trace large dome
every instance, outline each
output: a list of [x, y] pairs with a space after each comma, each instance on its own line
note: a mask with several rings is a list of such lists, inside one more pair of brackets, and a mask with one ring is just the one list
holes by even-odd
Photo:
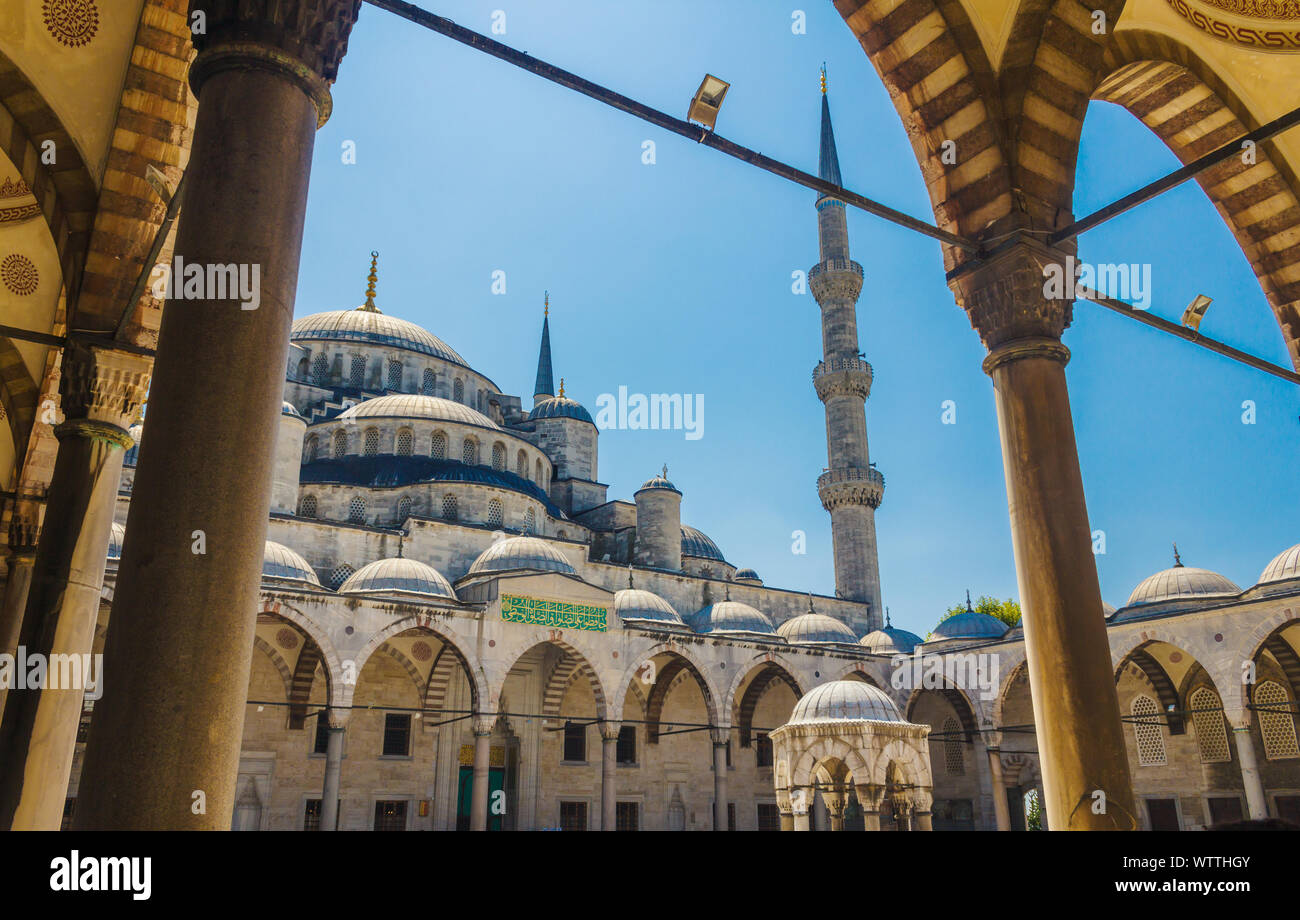
[[368, 418], [429, 419], [459, 423], [500, 430], [500, 426], [487, 417], [473, 409], [460, 403], [439, 397], [409, 394], [392, 394], [365, 400], [340, 413], [333, 421]]
[[680, 627], [684, 625], [682, 618], [668, 602], [658, 595], [646, 590], [630, 588], [615, 592], [615, 611], [624, 622], [634, 622], [676, 626]]
[[470, 575], [494, 572], [525, 570], [558, 572], [565, 574], [576, 574], [575, 570], [565, 556], [542, 539], [528, 536], [517, 536], [499, 540], [478, 556], [468, 571]]
[[682, 555], [709, 559], [725, 563], [726, 561], [721, 551], [714, 541], [702, 532], [692, 527], [681, 525], [682, 534], [681, 547]]
[[371, 310], [354, 309], [318, 313], [293, 321], [290, 341], [338, 341], [359, 342], [400, 348], [419, 353], [434, 356], [464, 366], [468, 366], [463, 358], [441, 340], [414, 323]]
[[865, 682], [854, 680], [837, 680], [820, 685], [803, 696], [796, 705], [787, 724], [805, 724], [832, 721], [869, 721], [900, 722], [904, 721], [895, 703], [881, 690]]
[[1199, 568], [1178, 565], [1154, 574], [1146, 578], [1134, 589], [1125, 606], [1148, 605], [1167, 602], [1203, 599], [1207, 600], [1232, 597], [1241, 593], [1241, 589], [1227, 578], [1217, 573]]
[[840, 644], [851, 645], [857, 643], [857, 636], [847, 625], [827, 615], [811, 612], [786, 620], [777, 629], [777, 633], [791, 643], [800, 644]]
[[295, 551], [279, 543], [268, 540], [265, 542], [264, 555], [263, 576], [267, 578], [303, 582], [319, 587], [320, 581], [308, 563]]
[[405, 558], [388, 558], [369, 563], [348, 577], [338, 589], [340, 594], [387, 594], [391, 593], [412, 594], [456, 600], [454, 590], [444, 577], [434, 568], [416, 560]]
[[885, 655], [902, 654], [911, 654], [917, 645], [921, 644], [922, 639], [914, 633], [887, 625], [883, 628], [867, 634], [859, 640], [859, 644], [869, 652], [873, 654]]
[[1258, 580], [1258, 584], [1277, 582], [1300, 578], [1300, 543], [1284, 551], [1273, 559], [1264, 570]]
[[775, 635], [775, 630], [770, 620], [763, 613], [751, 606], [737, 601], [726, 600], [707, 606], [688, 617], [687, 623], [694, 632], [701, 634], [746, 634], [769, 638]]
[[969, 609], [944, 620], [932, 631], [930, 639], [934, 641], [950, 639], [987, 639], [1003, 637], [1010, 630], [1006, 623], [991, 615]]

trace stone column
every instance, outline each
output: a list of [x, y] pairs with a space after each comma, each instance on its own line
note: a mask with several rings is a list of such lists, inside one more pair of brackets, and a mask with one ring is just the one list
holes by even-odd
[[779, 811], [779, 826], [781, 831], [792, 831], [795, 829], [793, 813], [785, 811]]
[[847, 798], [844, 792], [823, 791], [822, 797], [829, 816], [829, 830], [834, 831], [844, 831], [844, 813], [847, 802]]
[[341, 772], [348, 711], [327, 710], [316, 717], [328, 719], [326, 761], [323, 782], [321, 813], [321, 831], [333, 831], [337, 830]]
[[919, 788], [913, 791], [909, 799], [909, 810], [912, 818], [911, 829], [922, 832], [928, 832], [933, 830], [932, 823], [932, 808], [933, 798], [929, 789]]
[[[0, 654], [16, 655], [19, 635], [31, 584], [39, 535], [39, 506], [33, 502], [19, 500], [12, 506], [9, 530], [8, 555], [8, 573], [3, 599], [0, 603]], [[4, 709], [8, 688], [0, 688], [0, 715]]]
[[875, 784], [861, 784], [856, 786], [857, 797], [864, 813], [864, 831], [880, 831], [880, 808], [883, 796], [883, 789]]
[[1247, 801], [1249, 818], [1255, 820], [1268, 818], [1265, 793], [1259, 773], [1256, 754], [1250, 729], [1250, 723], [1242, 725], [1232, 725], [1232, 733], [1239, 758], [1244, 790]]
[[[990, 353], [982, 366], [992, 379], [999, 423], [1014, 550], [1024, 621], [1025, 641], [1047, 813], [1057, 829], [1134, 829], [1133, 793], [1107, 639], [1064, 369], [1070, 353], [1059, 340], [1071, 317], [1072, 301], [1044, 285], [1056, 271], [1065, 272], [1064, 253], [1029, 242], [1016, 242], [978, 268], [950, 274], [950, 285]], [[1096, 790], [1104, 792], [1108, 805], [1105, 814], [1094, 814], [1091, 805]]]
[[189, 73], [199, 103], [174, 258], [189, 267], [234, 266], [254, 293], [250, 298], [204, 284], [201, 297], [174, 298], [184, 278], [173, 278], [173, 298], [163, 313], [149, 412], [149, 440], [142, 444], [106, 648], [104, 696], [95, 709], [75, 821], [81, 829], [219, 829], [230, 825], [243, 723], [289, 333], [292, 319], [314, 136], [330, 110], [329, 92], [361, 0], [253, 0], [215, 4], [192, 0], [193, 8], [206, 7], [207, 33], [192, 36], [199, 52]]
[[472, 777], [471, 810], [471, 831], [487, 831], [490, 772], [490, 745], [492, 730], [491, 722], [484, 720], [480, 721], [476, 720], [474, 731], [474, 755]]
[[713, 731], [713, 748], [715, 799], [714, 804], [714, 831], [727, 831], [727, 780], [726, 745], [730, 734], [729, 729], [720, 728]]
[[617, 761], [617, 744], [622, 722], [601, 722], [600, 731], [602, 742], [602, 786], [601, 809], [601, 831], [616, 831], [616, 807], [617, 785], [616, 779]]
[[[59, 442], [40, 541], [32, 567], [31, 582], [17, 644], [52, 663], [73, 655], [78, 664], [91, 653], [124, 451], [133, 443], [126, 430], [138, 417], [148, 384], [149, 359], [140, 354], [73, 340], [63, 352], [60, 387], [64, 421], [53, 430]], [[46, 688], [10, 692], [0, 732], [0, 759], [4, 772], [0, 788], [0, 828], [56, 831], [60, 826], [82, 710], [82, 671], [78, 665], [73, 673], [48, 674]]]
[[932, 813], [928, 811], [918, 811], [914, 812], [914, 829], [918, 831], [927, 832], [933, 830], [932, 825]]
[[1002, 766], [1000, 750], [996, 748], [989, 748], [987, 752], [991, 778], [993, 805], [997, 831], [1010, 831], [1010, 817]]

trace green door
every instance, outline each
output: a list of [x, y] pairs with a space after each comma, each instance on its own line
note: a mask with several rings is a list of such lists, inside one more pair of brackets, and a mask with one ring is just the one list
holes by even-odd
[[[473, 785], [473, 768], [468, 766], [461, 766], [459, 771], [458, 786], [457, 830], [469, 830], [471, 825], [471, 809]], [[488, 831], [500, 831], [502, 827], [502, 814], [493, 814], [493, 804], [504, 801], [504, 786], [505, 772], [503, 767], [490, 767], [489, 771], [488, 818], [487, 827]]]

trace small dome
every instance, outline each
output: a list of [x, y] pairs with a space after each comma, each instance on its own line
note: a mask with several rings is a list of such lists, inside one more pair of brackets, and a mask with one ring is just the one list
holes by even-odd
[[917, 645], [921, 644], [923, 640], [913, 632], [888, 626], [867, 634], [859, 640], [859, 644], [869, 652], [882, 655], [903, 654], [911, 654]]
[[120, 560], [125, 536], [125, 529], [123, 525], [115, 522], [111, 526], [110, 542], [108, 547], [107, 558], [110, 562]]
[[647, 622], [665, 625], [684, 626], [682, 618], [668, 602], [656, 594], [647, 590], [628, 588], [615, 593], [615, 611], [624, 622]]
[[1001, 638], [1008, 632], [1009, 628], [1006, 623], [990, 615], [969, 609], [944, 620], [932, 631], [929, 642], [947, 639], [980, 639]]
[[560, 396], [554, 396], [538, 403], [529, 414], [529, 420], [560, 418], [570, 418], [586, 422], [594, 426], [594, 421], [585, 408], [579, 403], [571, 398]]
[[279, 543], [269, 540], [265, 542], [263, 573], [264, 578], [278, 579], [303, 582], [319, 587], [320, 581], [308, 563], [295, 551]]
[[423, 419], [440, 420], [499, 430], [500, 426], [474, 409], [457, 402], [439, 397], [409, 394], [391, 394], [366, 400], [351, 407], [338, 415], [336, 420], [372, 418]]
[[293, 404], [287, 401], [282, 401], [282, 415], [288, 416], [301, 419], [302, 415], [297, 411]]
[[645, 482], [637, 491], [652, 490], [656, 490], [661, 489], [676, 492], [680, 495], [680, 492], [671, 481], [666, 478], [666, 468], [665, 466], [663, 474], [658, 474]]
[[296, 320], [292, 324], [290, 341], [339, 341], [358, 342], [395, 347], [440, 358], [467, 367], [463, 358], [441, 340], [414, 323], [381, 313], [358, 309], [321, 312]]
[[1258, 584], [1277, 582], [1300, 578], [1300, 544], [1296, 544], [1275, 557], [1264, 570], [1258, 580]]
[[[1105, 619], [1109, 619], [1115, 615], [1117, 609], [1112, 605], [1104, 601], [1102, 604], [1103, 615]], [[1023, 629], [1019, 624], [1016, 629]]]
[[340, 594], [386, 594], [391, 593], [414, 594], [455, 600], [456, 596], [450, 584], [437, 570], [417, 560], [405, 558], [389, 558], [375, 561], [367, 564], [347, 578], [338, 589]]
[[733, 580], [740, 583], [762, 586], [763, 583], [757, 572], [754, 569], [746, 567], [737, 570], [734, 575]]
[[701, 634], [749, 634], [764, 637], [774, 636], [776, 632], [769, 618], [752, 606], [736, 601], [725, 600], [705, 607], [689, 617], [686, 622], [694, 632]]
[[682, 555], [709, 559], [725, 563], [726, 561], [720, 549], [707, 535], [695, 528], [682, 525], [681, 530], [682, 534], [681, 549]]
[[470, 567], [468, 574], [524, 570], [547, 571], [569, 574], [577, 573], [565, 556], [542, 539], [528, 536], [517, 536], [501, 539], [494, 543], [478, 557]]
[[1125, 606], [1148, 605], [1178, 600], [1210, 599], [1233, 597], [1241, 593], [1241, 589], [1227, 578], [1217, 573], [1199, 568], [1177, 565], [1146, 578], [1134, 589]]
[[904, 721], [894, 701], [881, 690], [866, 682], [854, 680], [836, 680], [818, 686], [803, 696], [796, 705], [787, 724], [805, 724], [832, 721], [867, 721], [900, 722]]
[[777, 629], [777, 633], [791, 643], [800, 644], [825, 644], [829, 643], [850, 645], [857, 643], [857, 637], [847, 625], [832, 617], [814, 612], [809, 612], [784, 621]]

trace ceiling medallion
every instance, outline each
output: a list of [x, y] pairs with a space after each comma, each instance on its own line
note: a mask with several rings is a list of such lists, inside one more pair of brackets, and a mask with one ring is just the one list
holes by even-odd
[[36, 291], [39, 281], [38, 271], [34, 263], [24, 255], [14, 253], [7, 256], [0, 263], [0, 281], [13, 293], [22, 296], [30, 295]]
[[43, 16], [46, 27], [55, 40], [69, 47], [77, 47], [88, 44], [95, 36], [99, 23], [99, 13], [94, 0], [43, 0]]
[[1166, 0], [1174, 11], [1196, 28], [1220, 40], [1265, 51], [1300, 51], [1300, 0]]

